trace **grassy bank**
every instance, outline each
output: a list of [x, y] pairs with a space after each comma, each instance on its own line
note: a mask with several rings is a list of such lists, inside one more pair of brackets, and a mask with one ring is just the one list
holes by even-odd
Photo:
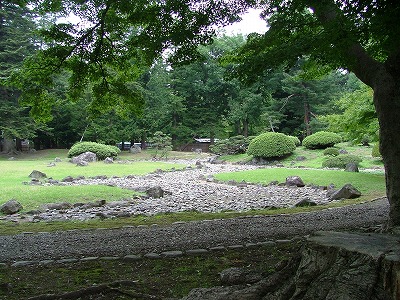
[[[278, 162], [286, 167], [298, 167], [300, 166], [310, 168], [315, 168], [317, 169], [322, 168], [322, 163], [329, 157], [323, 155], [324, 149], [319, 149], [311, 150], [301, 146], [296, 148], [294, 152], [289, 156]], [[383, 173], [383, 163], [380, 158], [376, 158], [371, 156], [372, 146], [351, 146], [346, 143], [341, 143], [334, 146], [339, 149], [347, 151], [348, 153], [362, 158], [362, 161], [359, 166], [362, 169], [376, 169], [377, 172]], [[222, 160], [234, 163], [251, 161], [253, 157], [246, 154], [242, 154], [238, 155], [225, 155], [221, 157]]]
[[[108, 201], [113, 201], [132, 197], [134, 193], [132, 191], [108, 186], [34, 186], [23, 184], [30, 182], [29, 174], [34, 170], [38, 170], [46, 174], [48, 178], [52, 178], [56, 180], [61, 180], [68, 176], [76, 177], [80, 176], [89, 177], [101, 175], [112, 176], [143, 175], [153, 172], [159, 169], [166, 170], [177, 169], [185, 167], [185, 165], [159, 161], [135, 161], [125, 160], [130, 157], [124, 154], [124, 159], [121, 163], [107, 164], [100, 162], [94, 162], [85, 167], [79, 167], [68, 162], [65, 150], [55, 150], [42, 153], [25, 154], [20, 156], [15, 160], [4, 160], [0, 161], [1, 174], [0, 187], [1, 192], [0, 199], [0, 204], [12, 199], [18, 200], [23, 206], [25, 211], [35, 209], [44, 203], [65, 202], [75, 203], [80, 202], [86, 202], [104, 199]], [[55, 162], [55, 166], [49, 167], [49, 163], [54, 161], [54, 157], [62, 157], [62, 162]]]
[[234, 180], [239, 182], [244, 181], [251, 183], [267, 184], [273, 181], [284, 182], [287, 177], [292, 176], [300, 176], [305, 184], [311, 184], [325, 186], [333, 184], [337, 187], [341, 187], [346, 184], [349, 183], [358, 189], [365, 195], [380, 197], [385, 194], [385, 178], [383, 174], [360, 173], [348, 172], [337, 170], [311, 169], [285, 168], [265, 168], [261, 169], [229, 173], [221, 173], [214, 176], [219, 180], [225, 181]]

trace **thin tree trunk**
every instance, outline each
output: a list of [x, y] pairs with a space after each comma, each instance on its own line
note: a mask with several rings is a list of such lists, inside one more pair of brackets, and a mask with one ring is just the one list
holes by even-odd
[[240, 120], [237, 121], [236, 120], [234, 125], [235, 129], [235, 135], [240, 135], [241, 133], [241, 129]]
[[175, 145], [177, 144], [177, 141], [178, 137], [176, 133], [177, 132], [178, 120], [178, 116], [174, 111], [172, 118], [172, 130], [173, 134], [171, 136], [172, 140], [172, 144]]
[[304, 116], [305, 132], [304, 136], [306, 137], [310, 135], [311, 135], [310, 118], [310, 105], [308, 101], [304, 101]]
[[210, 144], [214, 144], [215, 140], [215, 134], [214, 130], [211, 130], [210, 133]]
[[147, 148], [146, 142], [147, 136], [147, 135], [145, 131], [143, 131], [141, 137], [141, 149], [144, 150]]
[[248, 137], [249, 127], [249, 123], [247, 118], [246, 118], [242, 120], [243, 124], [243, 129], [242, 134], [244, 137]]

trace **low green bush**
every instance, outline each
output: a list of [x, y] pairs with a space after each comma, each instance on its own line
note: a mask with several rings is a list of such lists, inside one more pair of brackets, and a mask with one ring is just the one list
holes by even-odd
[[71, 148], [68, 153], [68, 157], [74, 157], [86, 152], [94, 152], [99, 160], [103, 160], [108, 157], [116, 158], [120, 152], [120, 149], [114, 146], [107, 145], [94, 142], [80, 142], [75, 144], [71, 147]]
[[329, 147], [327, 148], [323, 151], [323, 155], [328, 156], [338, 156], [339, 154], [339, 149], [333, 147]]
[[303, 146], [309, 149], [324, 149], [330, 147], [332, 147], [337, 143], [341, 142], [341, 138], [338, 134], [331, 132], [321, 131], [313, 134], [307, 137], [303, 140]]
[[268, 132], [255, 137], [250, 143], [247, 152], [247, 154], [262, 158], [280, 158], [292, 153], [296, 148], [295, 143], [293, 139], [281, 133]]
[[287, 136], [293, 140], [296, 146], [296, 147], [301, 145], [301, 142], [299, 138], [295, 136]]
[[210, 146], [210, 151], [213, 153], [220, 155], [229, 155], [242, 154], [246, 152], [249, 145], [250, 141], [253, 138], [249, 137], [245, 137], [241, 135], [237, 135], [239, 136], [234, 136], [227, 139], [217, 141], [214, 145]]
[[380, 151], [379, 148], [379, 142], [376, 142], [373, 146], [371, 155], [373, 156], [371, 157], [377, 157], [375, 158], [381, 157]]
[[348, 163], [355, 163], [358, 167], [359, 163], [363, 160], [361, 158], [355, 155], [347, 154], [343, 154], [345, 155], [340, 155], [333, 157], [331, 157], [326, 160], [322, 163], [322, 167], [329, 168], [340, 168], [344, 169]]

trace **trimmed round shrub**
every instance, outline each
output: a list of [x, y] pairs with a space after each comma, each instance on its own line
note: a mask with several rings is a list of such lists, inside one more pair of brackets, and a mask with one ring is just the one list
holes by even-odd
[[246, 152], [249, 145], [249, 143], [252, 138], [250, 137], [245, 137], [241, 135], [237, 135], [239, 136], [234, 136], [227, 139], [217, 141], [215, 144], [210, 146], [210, 151], [213, 153], [220, 155], [228, 155], [241, 154]]
[[68, 153], [68, 157], [74, 157], [86, 152], [94, 152], [99, 160], [103, 160], [108, 157], [116, 158], [120, 152], [120, 149], [117, 147], [98, 143], [92, 142], [80, 142], [75, 144], [71, 147], [71, 148]]
[[363, 160], [359, 157], [354, 155], [348, 154], [344, 154], [346, 155], [340, 155], [333, 157], [329, 158], [322, 163], [322, 167], [329, 168], [340, 168], [345, 169], [346, 165], [350, 163], [355, 163], [358, 167], [359, 163]]
[[301, 142], [299, 138], [295, 136], [289, 136], [288, 134], [288, 137], [292, 139], [294, 142], [296, 146], [296, 147], [301, 145]]
[[324, 149], [330, 147], [332, 147], [337, 143], [341, 142], [341, 138], [338, 134], [331, 132], [321, 131], [313, 134], [307, 137], [303, 140], [303, 146], [309, 149]]
[[379, 148], [379, 142], [377, 142], [373, 145], [372, 152], [372, 157], [376, 157], [377, 158], [381, 157], [380, 151]]
[[289, 137], [281, 133], [268, 132], [255, 137], [250, 143], [247, 152], [247, 154], [262, 158], [280, 158], [292, 153], [296, 149], [295, 142]]
[[327, 148], [323, 151], [323, 155], [328, 156], [337, 156], [341, 153], [339, 153], [339, 149], [333, 147], [329, 147]]

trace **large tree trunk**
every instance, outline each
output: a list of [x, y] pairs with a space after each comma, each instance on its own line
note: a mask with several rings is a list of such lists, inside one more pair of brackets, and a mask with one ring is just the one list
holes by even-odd
[[[374, 103], [378, 116], [380, 127], [380, 151], [385, 165], [386, 187], [387, 195], [390, 205], [390, 209], [388, 227], [400, 227], [400, 47], [388, 55], [386, 62], [382, 63], [374, 58], [359, 44], [354, 42], [350, 37], [347, 45], [340, 42], [337, 49], [346, 59], [347, 68], [353, 72], [362, 81], [374, 89]], [[321, 22], [328, 25], [337, 18], [340, 11], [337, 7], [334, 1], [323, 1], [309, 0], [309, 2]], [[343, 36], [352, 34], [344, 28]], [[392, 41], [395, 45], [399, 45], [397, 41]]]
[[389, 227], [400, 226], [400, 76], [394, 76], [385, 69], [377, 74], [374, 89], [374, 101], [378, 115], [380, 127], [380, 151], [383, 158], [385, 169], [387, 196], [390, 204]]

